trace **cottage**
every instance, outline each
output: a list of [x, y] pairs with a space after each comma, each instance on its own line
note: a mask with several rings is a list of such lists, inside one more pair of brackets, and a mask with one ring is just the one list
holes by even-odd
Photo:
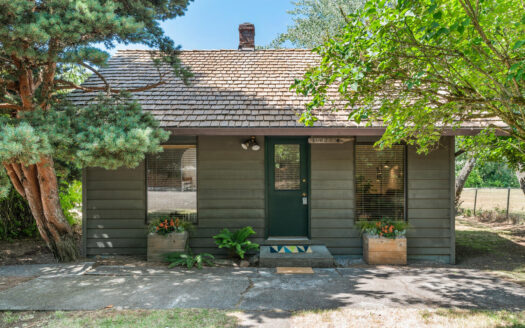
[[[289, 90], [290, 85], [319, 59], [308, 50], [291, 49], [261, 50], [254, 48], [253, 25], [240, 25], [241, 42], [238, 50], [214, 50], [182, 51], [179, 58], [195, 75], [187, 86], [179, 78], [169, 77], [168, 83], [134, 95], [144, 109], [152, 113], [171, 135], [162, 153], [151, 155], [136, 169], [123, 168], [113, 171], [92, 167], [83, 171], [83, 253], [88, 256], [111, 254], [146, 254], [146, 227], [149, 220], [163, 214], [176, 213], [194, 222], [197, 228], [189, 240], [193, 251], [222, 254], [211, 237], [222, 229], [252, 226], [257, 233], [254, 240], [262, 245], [324, 245], [331, 254], [362, 257], [362, 240], [355, 226], [357, 220], [388, 218], [408, 221], [408, 259], [455, 263], [454, 194], [454, 135], [476, 133], [480, 125], [473, 123], [445, 132], [437, 149], [426, 155], [418, 155], [412, 146], [398, 145], [380, 152], [371, 146], [385, 130], [379, 123], [368, 128], [348, 121], [346, 112], [322, 113], [314, 127], [306, 127], [299, 123], [297, 114], [304, 108], [305, 99]], [[148, 51], [126, 51], [117, 52], [102, 73], [114, 85], [130, 88], [156, 82], [158, 78]], [[93, 94], [74, 93], [71, 98], [78, 103], [92, 100]], [[102, 83], [93, 76], [85, 84], [96, 85]]]

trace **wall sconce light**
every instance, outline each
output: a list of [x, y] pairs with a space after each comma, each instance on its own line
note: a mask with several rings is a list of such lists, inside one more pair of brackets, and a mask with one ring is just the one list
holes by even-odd
[[258, 144], [256, 140], [255, 136], [253, 136], [241, 143], [241, 147], [245, 150], [247, 150], [251, 148], [254, 151], [259, 151], [261, 147]]

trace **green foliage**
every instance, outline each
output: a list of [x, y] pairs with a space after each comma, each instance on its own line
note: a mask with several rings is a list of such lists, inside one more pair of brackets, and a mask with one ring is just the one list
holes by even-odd
[[[175, 47], [172, 40], [165, 36], [159, 22], [184, 15], [190, 0], [143, 0], [105, 1], [99, 0], [81, 1], [60, 1], [46, 2], [0, 1], [0, 58], [23, 58], [34, 64], [36, 70], [50, 62], [57, 62], [61, 64], [77, 64], [86, 62], [98, 66], [105, 65], [109, 54], [95, 47], [99, 42], [112, 49], [117, 43], [139, 43], [151, 48], [161, 50], [163, 54], [162, 61], [172, 65], [176, 73], [187, 79], [188, 73], [180, 64], [176, 56], [177, 47]], [[1, 60], [0, 68], [5, 68], [9, 76], [11, 67]]]
[[520, 186], [514, 171], [510, 169], [504, 164], [492, 162], [486, 162], [481, 164], [477, 164], [469, 176], [464, 186], [468, 188], [476, 187], [480, 188], [487, 187], [504, 187], [519, 188]]
[[0, 165], [0, 200], [1, 200], [6, 197], [11, 189], [11, 184], [8, 177], [4, 167]]
[[194, 255], [190, 252], [188, 253], [174, 252], [172, 253], [168, 253], [165, 257], [166, 261], [170, 263], [168, 268], [172, 268], [176, 266], [185, 266], [188, 268], [193, 268], [195, 265], [198, 269], [202, 269], [203, 265], [214, 266], [214, 257], [210, 254], [206, 253], [202, 253]]
[[38, 162], [41, 156], [50, 155], [57, 159], [67, 163], [73, 162], [80, 167], [103, 167], [109, 169], [115, 169], [122, 166], [134, 167], [140, 164], [144, 158], [146, 153], [155, 153], [163, 149], [158, 145], [169, 137], [169, 133], [159, 128], [158, 123], [150, 113], [141, 110], [140, 105], [130, 99], [128, 95], [121, 95], [108, 98], [101, 96], [94, 102], [84, 107], [75, 106], [65, 102], [53, 110], [44, 111], [39, 110], [23, 113], [20, 119], [0, 118], [0, 162], [20, 162], [26, 164], [30, 164]]
[[271, 42], [269, 46], [273, 48], [279, 48], [289, 42], [295, 47], [302, 48], [312, 48], [318, 46], [337, 34], [341, 28], [345, 25], [345, 16], [363, 5], [364, 0], [299, 0], [293, 2], [295, 8], [287, 13], [293, 16], [294, 25], [288, 27], [287, 32], [280, 34], [276, 39]]
[[6, 197], [0, 200], [0, 240], [8, 240], [25, 237], [34, 237], [38, 233], [37, 230], [36, 224], [33, 218], [26, 201], [12, 188], [8, 193]]
[[258, 249], [259, 245], [246, 239], [255, 233], [252, 227], [248, 226], [233, 232], [226, 228], [222, 230], [219, 234], [213, 236], [218, 247], [223, 248], [229, 249], [232, 254], [235, 254], [243, 260], [246, 252], [253, 249]]
[[386, 219], [379, 221], [359, 221], [356, 223], [359, 227], [362, 233], [366, 233], [373, 236], [377, 236], [389, 238], [396, 238], [401, 237], [405, 235], [408, 224], [403, 221], [397, 221]]
[[59, 194], [60, 198], [60, 203], [66, 217], [70, 225], [79, 224], [81, 223], [81, 218], [79, 212], [81, 208], [82, 204], [82, 183], [79, 181], [74, 181], [66, 187], [61, 190]]
[[[312, 126], [316, 120], [314, 110], [349, 109], [349, 119], [363, 125], [370, 125], [374, 122], [382, 122], [387, 127], [378, 145], [384, 148], [402, 141], [417, 146], [420, 152], [429, 152], [447, 127], [454, 129], [473, 119], [498, 119], [508, 125], [511, 138], [501, 139], [495, 136], [500, 127], [489, 125], [476, 142], [494, 151], [493, 156], [502, 156], [512, 165], [525, 162], [525, 89], [525, 46], [522, 41], [525, 34], [525, 16], [522, 5], [513, 0], [489, 0], [472, 4], [470, 0], [431, 0], [419, 1], [409, 0], [397, 1], [371, 0], [363, 7], [348, 16], [348, 22], [338, 35], [314, 50], [322, 57], [320, 65], [309, 70], [302, 80], [296, 81], [293, 86], [299, 94], [312, 97], [301, 117], [301, 122]], [[337, 90], [336, 96], [330, 90]]]
[[188, 221], [182, 220], [180, 218], [167, 216], [165, 217], [161, 217], [157, 219], [152, 221], [149, 225], [149, 231], [154, 232], [158, 234], [163, 235], [173, 232], [181, 233], [185, 231], [191, 232], [194, 228], [192, 223]]

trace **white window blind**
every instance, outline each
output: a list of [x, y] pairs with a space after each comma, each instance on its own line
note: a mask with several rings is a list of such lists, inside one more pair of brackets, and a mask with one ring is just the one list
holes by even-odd
[[355, 162], [356, 182], [356, 216], [357, 220], [378, 220], [383, 219], [404, 220], [405, 216], [405, 145], [396, 145], [389, 149], [379, 150], [375, 149], [372, 145], [363, 145], [357, 144], [355, 154], [356, 158]]
[[164, 152], [148, 156], [146, 161], [147, 169], [147, 178], [148, 220], [154, 219], [167, 216], [176, 217], [196, 223], [197, 217], [197, 150], [195, 145], [169, 145], [164, 147]]

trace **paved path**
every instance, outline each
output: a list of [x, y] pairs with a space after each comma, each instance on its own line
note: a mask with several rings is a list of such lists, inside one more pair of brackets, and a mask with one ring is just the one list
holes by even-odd
[[116, 308], [135, 309], [202, 308], [239, 309], [256, 316], [267, 311], [281, 310], [286, 311], [317, 309], [331, 309], [348, 307], [369, 309], [396, 308], [460, 307], [467, 308], [525, 310], [525, 290], [520, 286], [500, 279], [481, 271], [451, 268], [375, 267], [316, 269], [314, 275], [277, 275], [274, 269], [236, 268], [210, 268], [199, 270], [136, 268], [117, 266], [104, 266], [92, 268], [91, 263], [66, 266], [16, 266], [0, 268], [0, 276], [18, 275], [36, 275], [36, 278], [0, 293], [0, 310], [95, 310], [111, 305]]

